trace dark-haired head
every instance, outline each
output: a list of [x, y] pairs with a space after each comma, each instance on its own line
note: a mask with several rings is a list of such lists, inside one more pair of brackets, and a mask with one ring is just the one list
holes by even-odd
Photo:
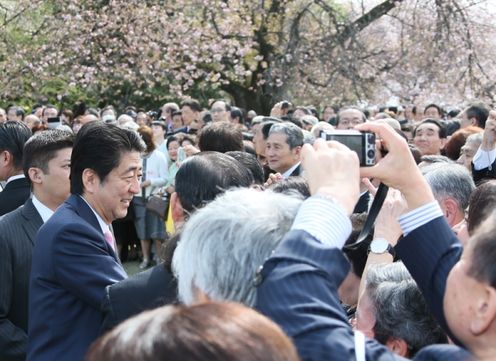
[[190, 213], [212, 200], [219, 194], [232, 187], [249, 187], [253, 182], [253, 178], [249, 170], [236, 160], [230, 156], [217, 152], [201, 152], [189, 158], [183, 162], [176, 175], [176, 193], [179, 200], [184, 211]]
[[263, 185], [264, 181], [265, 181], [263, 168], [258, 161], [255, 155], [246, 152], [240, 151], [230, 151], [225, 153], [234, 158], [244, 166], [250, 171], [254, 179], [254, 183], [259, 185]]
[[202, 129], [199, 135], [198, 144], [201, 151], [217, 151], [223, 153], [230, 151], [243, 151], [243, 138], [242, 131], [231, 123], [224, 121], [214, 122], [210, 123]]
[[[11, 165], [13, 173], [21, 171], [22, 167], [23, 151], [24, 145], [31, 136], [32, 132], [25, 124], [18, 121], [8, 121], [0, 124], [0, 152], [8, 152], [11, 159]], [[6, 180], [11, 174], [2, 180]]]
[[28, 173], [29, 169], [33, 167], [41, 169], [44, 173], [48, 173], [48, 163], [54, 158], [55, 158], [58, 151], [67, 148], [72, 148], [74, 143], [74, 137], [73, 133], [56, 129], [51, 129], [39, 132], [38, 132], [31, 137], [25, 144], [24, 148], [23, 165], [23, 170], [25, 177], [29, 180], [30, 178]]
[[82, 176], [85, 169], [93, 169], [98, 176], [101, 182], [104, 182], [107, 176], [113, 169], [118, 167], [123, 154], [131, 152], [144, 152], [146, 147], [143, 141], [137, 133], [113, 125], [100, 122], [91, 122], [84, 125], [79, 131], [76, 137], [71, 158], [71, 193], [83, 195], [84, 191]]

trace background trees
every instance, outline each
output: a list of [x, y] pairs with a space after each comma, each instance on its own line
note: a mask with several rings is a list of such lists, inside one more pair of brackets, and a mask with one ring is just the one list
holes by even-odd
[[495, 91], [495, 63], [489, 59], [495, 56], [495, 29], [490, 20], [495, 10], [488, 1], [476, 0], [384, 0], [380, 1], [332, 0], [175, 0], [168, 1], [107, 0], [0, 0], [0, 29], [5, 45], [0, 51], [0, 103], [11, 101], [33, 101], [43, 95], [53, 102], [73, 102], [80, 98], [94, 103], [135, 104], [149, 107], [188, 95], [204, 100], [226, 94], [239, 106], [267, 113], [274, 101], [288, 98], [298, 103], [349, 103], [359, 101], [384, 102], [394, 94], [403, 101], [428, 100], [460, 101], [468, 97], [493, 98]]

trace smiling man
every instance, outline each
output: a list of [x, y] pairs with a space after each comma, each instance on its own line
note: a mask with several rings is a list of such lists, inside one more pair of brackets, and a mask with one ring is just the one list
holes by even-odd
[[266, 143], [266, 148], [265, 155], [269, 166], [269, 168], [281, 174], [285, 179], [291, 176], [296, 176], [300, 175], [300, 152], [303, 145], [303, 133], [301, 129], [292, 123], [286, 122], [272, 125]]
[[29, 294], [28, 360], [82, 360], [89, 346], [98, 336], [103, 318], [100, 307], [105, 294], [105, 287], [127, 277], [117, 257], [116, 246], [110, 228], [111, 222], [126, 215], [130, 203], [134, 195], [140, 192], [140, 179], [141, 173], [140, 154], [145, 148], [143, 142], [136, 133], [99, 122], [93, 122], [83, 126], [77, 135], [71, 158], [71, 171], [70, 175], [71, 195], [68, 199], [41, 228], [37, 235], [34, 249]]
[[414, 132], [414, 144], [420, 151], [422, 155], [439, 155], [446, 141], [447, 136], [445, 127], [438, 121], [433, 119], [425, 119], [418, 125]]

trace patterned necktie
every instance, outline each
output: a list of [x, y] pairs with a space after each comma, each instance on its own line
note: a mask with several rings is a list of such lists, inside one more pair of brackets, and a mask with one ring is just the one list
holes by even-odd
[[112, 235], [109, 231], [106, 231], [104, 234], [105, 239], [110, 246], [115, 252], [114, 239]]

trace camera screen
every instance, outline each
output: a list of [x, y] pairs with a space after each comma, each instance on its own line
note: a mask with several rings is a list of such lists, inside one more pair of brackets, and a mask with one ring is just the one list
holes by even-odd
[[363, 150], [362, 136], [360, 135], [341, 135], [333, 134], [331, 138], [333, 140], [337, 141], [342, 144], [346, 145], [349, 149], [355, 151], [357, 154], [359, 158], [360, 164], [363, 164], [363, 153], [362, 148]]

